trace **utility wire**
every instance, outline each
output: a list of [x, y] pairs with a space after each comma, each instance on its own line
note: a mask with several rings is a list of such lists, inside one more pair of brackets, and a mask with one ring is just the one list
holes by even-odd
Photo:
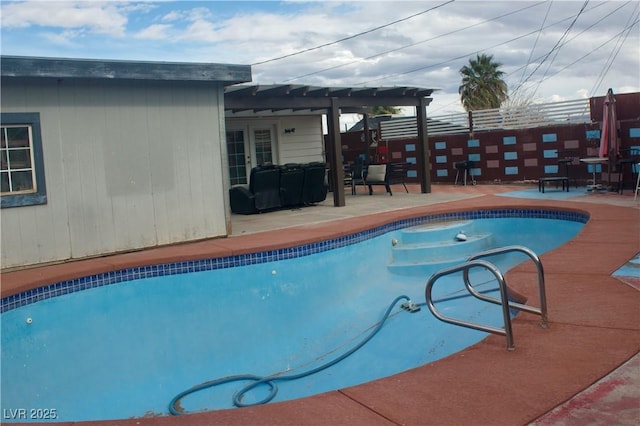
[[274, 58], [254, 63], [250, 66], [256, 66], [276, 61], [295, 56], [315, 50], [325, 47], [333, 45], [371, 33], [379, 30], [413, 18], [424, 14], [454, 2], [456, 0], [450, 0], [441, 4], [420, 12], [398, 20], [362, 32], [331, 42], [310, 48], [304, 49], [300, 51]]
[[[527, 69], [532, 60], [533, 54], [536, 48], [544, 27], [547, 21], [553, 2], [550, 1], [546, 12], [542, 22], [535, 41], [532, 48], [530, 49], [529, 56], [527, 63], [523, 69], [522, 75], [518, 84], [520, 87], [525, 75]], [[509, 96], [515, 96], [516, 92], [515, 91]]]
[[[624, 38], [621, 34], [619, 41], [619, 45], [617, 45], [617, 49], [614, 48], [610, 53], [608, 61], [607, 60], [608, 65], [603, 69], [596, 80], [596, 82], [590, 92], [592, 95], [596, 93], [600, 86], [606, 75], [610, 69], [615, 59], [622, 48], [628, 37], [631, 31], [633, 25], [629, 25], [628, 30], [624, 36]], [[630, 14], [628, 22], [638, 18], [639, 14], [637, 11], [640, 6], [637, 2], [632, 14]]]
[[[630, 21], [633, 20], [633, 22], [629, 23], [624, 29], [602, 44], [581, 57], [570, 63], [551, 75], [547, 76], [540, 83], [549, 79], [575, 65], [603, 47], [608, 44], [617, 37], [620, 38], [624, 33], [624, 39], [621, 45], [619, 45], [615, 55], [618, 54], [631, 31], [640, 21], [637, 10], [639, 6], [637, 4], [633, 12], [630, 16]], [[630, 3], [629, 1], [599, 19], [591, 25], [570, 39], [564, 42], [563, 46], [571, 42], [603, 21]], [[516, 69], [505, 76], [508, 77], [517, 73], [521, 70], [523, 70], [529, 65], [527, 64]], [[570, 18], [565, 18], [564, 20], [553, 23], [544, 28], [545, 29], [557, 24]], [[614, 60], [607, 60], [607, 72]], [[456, 101], [442, 107], [443, 108], [456, 104], [459, 101]], [[540, 60], [543, 56], [532, 59], [535, 61]], [[600, 4], [588, 10], [590, 11], [600, 6]], [[592, 90], [592, 95], [596, 90]], [[522, 38], [523, 36], [516, 38], [517, 39]]]
[[299, 76], [283, 80], [283, 82], [287, 82], [296, 80], [351, 65], [363, 61], [372, 59], [412, 47], [428, 42], [459, 32], [497, 20], [537, 6], [544, 3], [540, 2], [504, 14], [490, 19], [455, 30], [435, 36], [431, 38], [406, 45], [378, 53], [374, 55], [370, 56], [346, 63], [327, 68]]
[[[626, 6], [630, 2], [626, 2], [628, 3], [624, 4], [612, 11], [602, 17], [571, 38], [562, 43], [559, 47], [562, 47], [574, 40], [580, 36], [593, 28], [599, 24], [619, 10]], [[519, 68], [506, 75], [507, 77], [517, 72], [525, 67], [526, 65]], [[523, 81], [514, 91], [519, 90], [524, 84]], [[544, 57], [540, 56], [540, 57], [534, 59], [534, 61], [540, 60]]]
[[[528, 81], [536, 72], [549, 57], [553, 52], [556, 52], [556, 56], [554, 56], [554, 60], [557, 55], [557, 53], [562, 45], [562, 41], [566, 38], [568, 34], [584, 11], [588, 3], [588, 0], [586, 0], [582, 6], [580, 10], [574, 19], [566, 30], [553, 47], [545, 56], [530, 74], [524, 80], [516, 89], [516, 90]], [[536, 94], [537, 88], [532, 95], [532, 96]], [[550, 65], [553, 61], [553, 58], [550, 63]]]
[[[390, 77], [404, 75], [423, 70], [447, 64], [463, 58], [465, 58], [478, 53], [492, 49], [529, 36], [536, 33], [541, 30], [538, 29], [498, 44], [481, 49], [438, 63], [413, 69], [405, 72], [399, 73], [388, 74], [376, 79], [369, 80], [364, 82], [357, 83], [357, 85], [365, 85], [369, 83], [386, 79]], [[547, 29], [573, 18], [575, 16], [571, 16], [566, 18], [559, 20], [544, 27], [543, 29]], [[591, 11], [605, 4], [601, 2], [587, 11]]]
[[[515, 74], [521, 70], [524, 71], [519, 81], [521, 82], [527, 67], [529, 66], [532, 61], [531, 56], [532, 58], [533, 49], [526, 64], [509, 73], [505, 77]], [[588, 30], [625, 6], [630, 2], [627, 3], [617, 8], [600, 19], [580, 33], [576, 37], [582, 34]], [[573, 17], [568, 17], [561, 20], [557, 21], [545, 26], [544, 25], [537, 31], [539, 35], [544, 30], [559, 24], [572, 18]], [[590, 12], [605, 4], [603, 3], [598, 3], [597, 5], [590, 8], [585, 12]], [[457, 104], [460, 101], [454, 101], [441, 107], [441, 109]], [[509, 41], [510, 42], [525, 37], [533, 33], [533, 32]], [[472, 54], [479, 53], [492, 47], [471, 53]], [[537, 61], [543, 57], [541, 55], [540, 57], [534, 58], [533, 61]], [[516, 91], [512, 91], [510, 97], [513, 97]], [[517, 91], [521, 88], [522, 84], [518, 84]], [[459, 59], [455, 57], [452, 61]], [[437, 66], [442, 64], [436, 64]], [[546, 16], [545, 21], [546, 23]]]
[[[472, 55], [510, 43], [529, 36], [540, 31], [538, 30], [534, 30], [519, 36], [497, 44], [452, 58], [438, 63], [413, 69], [400, 73], [389, 74], [378, 78], [355, 84], [356, 85], [366, 85], [369, 83], [386, 79], [393, 76], [404, 75], [436, 67], [450, 63], [460, 59], [466, 58]], [[549, 28], [567, 20], [573, 17], [569, 17], [548, 25], [544, 28]], [[595, 7], [591, 9], [592, 11]], [[519, 71], [521, 68], [518, 68]]]
[[[567, 65], [556, 72], [550, 76], [546, 77], [543, 81], [542, 79], [541, 82], [550, 78], [562, 72], [568, 68], [576, 64], [595, 52], [626, 32], [629, 33], [633, 27], [640, 23], [640, 18], [639, 20], [636, 16], [636, 20], [632, 22], [629, 26], [624, 28], [623, 30], [616, 34], [611, 38], [600, 45], [586, 54]], [[625, 38], [626, 41], [626, 35]]]

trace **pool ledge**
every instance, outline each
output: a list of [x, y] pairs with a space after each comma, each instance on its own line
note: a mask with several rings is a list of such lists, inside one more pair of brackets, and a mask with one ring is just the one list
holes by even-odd
[[[535, 208], [550, 211], [558, 211], [563, 214], [588, 215], [587, 211], [573, 207], [560, 208], [556, 206], [527, 206], [509, 201], [500, 205], [471, 207], [457, 206], [461, 202], [404, 209], [343, 219], [321, 224], [294, 226], [285, 231], [279, 230], [267, 231], [254, 234], [211, 239], [104, 256], [41, 266], [36, 266], [2, 273], [2, 285], [0, 289], [0, 297], [4, 298], [41, 287], [81, 278], [158, 265], [168, 265], [184, 262], [202, 261], [210, 259], [228, 258], [308, 245], [332, 239], [339, 239], [380, 227], [425, 216], [452, 215], [474, 211], [482, 211], [494, 209], [514, 210]], [[131, 274], [133, 280], [138, 274]]]

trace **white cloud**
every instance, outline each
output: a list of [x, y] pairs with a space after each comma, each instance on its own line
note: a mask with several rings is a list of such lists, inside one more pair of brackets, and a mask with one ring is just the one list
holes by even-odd
[[173, 27], [167, 24], [154, 24], [137, 32], [134, 37], [139, 39], [156, 40], [166, 40], [169, 36], [169, 32]]
[[63, 30], [65, 31], [54, 33], [56, 32], [44, 32], [43, 37], [52, 43], [60, 46], [64, 46], [68, 47], [73, 48], [78, 46], [78, 41], [82, 36], [82, 31], [74, 30]]
[[[381, 29], [334, 44], [330, 43], [432, 8], [442, 3], [409, 1], [325, 2], [233, 2], [89, 2], [39, 2], [2, 3], [2, 49], [5, 54], [36, 54], [47, 48], [51, 56], [132, 58], [136, 59], [254, 64], [326, 44], [331, 45], [284, 59], [252, 66], [254, 82], [267, 84], [287, 82], [320, 85], [397, 85], [436, 88], [430, 110], [450, 111], [460, 109], [457, 90], [460, 83], [459, 69], [479, 52], [494, 55], [495, 60], [502, 63], [510, 90], [523, 83], [524, 95], [539, 101], [565, 100], [602, 95], [609, 86], [616, 92], [640, 91], [639, 65], [640, 35], [637, 22], [640, 2], [589, 2], [585, 10], [579, 14], [584, 2], [549, 2], [459, 1]], [[623, 41], [617, 34], [635, 20], [635, 25], [617, 55], [616, 46]], [[559, 42], [564, 43], [555, 53], [550, 50]], [[38, 38], [46, 35], [46, 47]], [[32, 30], [37, 26], [42, 27], [42, 34]], [[30, 26], [29, 31], [22, 31], [21, 26]], [[105, 38], [96, 38], [94, 34], [104, 34]]]
[[177, 37], [182, 40], [187, 40], [201, 42], [217, 42], [220, 38], [215, 28], [214, 24], [208, 21], [200, 19], [197, 19], [187, 26], [185, 30]]
[[120, 37], [124, 36], [127, 22], [127, 17], [114, 3], [106, 2], [55, 2], [28, 1], [22, 2], [3, 3], [2, 8], [2, 28], [21, 28], [35, 26], [60, 28], [64, 29], [85, 27], [97, 33]]
[[184, 18], [184, 13], [180, 11], [172, 10], [160, 19], [164, 22], [171, 22], [179, 20]]

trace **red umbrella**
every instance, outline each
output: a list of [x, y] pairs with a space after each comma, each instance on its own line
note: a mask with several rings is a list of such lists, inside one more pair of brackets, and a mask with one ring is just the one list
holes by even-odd
[[603, 112], [603, 118], [600, 141], [599, 153], [599, 157], [610, 159], [610, 164], [615, 164], [615, 158], [617, 157], [619, 149], [618, 143], [616, 109], [615, 100], [612, 89], [610, 87], [604, 99]]

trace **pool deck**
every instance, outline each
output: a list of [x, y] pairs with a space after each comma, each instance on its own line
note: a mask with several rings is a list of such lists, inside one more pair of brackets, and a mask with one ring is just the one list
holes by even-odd
[[[516, 350], [507, 352], [504, 337], [493, 335], [462, 351], [440, 360], [384, 379], [312, 397], [254, 407], [172, 417], [137, 418], [113, 422], [88, 422], [84, 424], [161, 425], [507, 425], [637, 425], [640, 420], [640, 277], [616, 277], [612, 274], [640, 252], [640, 199], [634, 202], [632, 191], [626, 190], [624, 195], [613, 193], [590, 193], [572, 187], [568, 199], [551, 190], [528, 198], [504, 196], [498, 194], [536, 187], [496, 185], [456, 186], [434, 186], [430, 194], [422, 194], [413, 186], [407, 195], [402, 187], [395, 187], [392, 198], [379, 189], [370, 197], [361, 187], [357, 196], [346, 195], [346, 207], [334, 208], [331, 193], [325, 202], [316, 206], [248, 216], [232, 215], [232, 237], [178, 245], [4, 273], [2, 277], [2, 296], [70, 278], [147, 264], [232, 255], [307, 243], [348, 234], [401, 219], [429, 214], [500, 207], [539, 207], [587, 212], [591, 218], [578, 236], [566, 244], [541, 256], [545, 274], [550, 326], [547, 330], [540, 327], [538, 317], [523, 312], [512, 322]], [[530, 304], [537, 304], [536, 270], [530, 261], [506, 273], [509, 285], [527, 296]]]

